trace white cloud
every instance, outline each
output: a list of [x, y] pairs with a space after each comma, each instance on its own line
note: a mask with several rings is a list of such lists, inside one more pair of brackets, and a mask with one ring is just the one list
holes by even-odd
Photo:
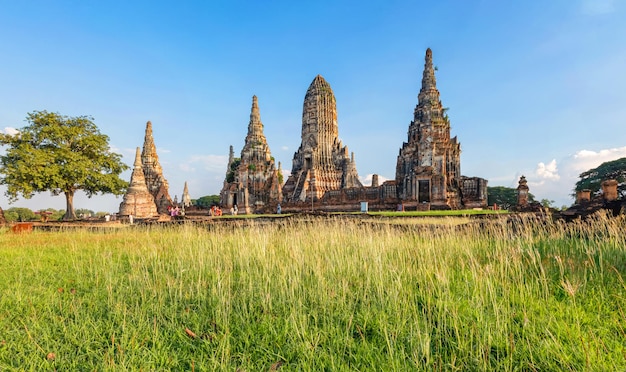
[[157, 153], [171, 153], [171, 150], [163, 148], [158, 148], [157, 151]]
[[619, 148], [605, 149], [598, 151], [582, 150], [573, 155], [572, 159], [571, 168], [579, 173], [596, 167], [605, 162], [615, 160], [626, 156], [626, 146]]
[[290, 148], [287, 146], [283, 146], [282, 145], [281, 150], [286, 151]]
[[225, 174], [228, 161], [228, 156], [220, 155], [193, 155], [185, 162], [180, 164], [179, 168], [184, 171], [191, 172], [195, 171], [195, 167], [192, 165], [196, 164], [200, 165], [202, 169], [211, 173], [216, 173]]
[[612, 13], [615, 9], [616, 0], [582, 0], [580, 4], [581, 8], [581, 12], [586, 15], [600, 15]]
[[4, 133], [12, 136], [18, 134], [19, 132], [16, 128], [10, 127], [5, 127], [4, 129]]
[[[545, 199], [555, 200], [557, 206], [566, 205], [570, 205], [573, 201], [572, 193], [576, 183], [579, 179], [580, 173], [596, 167], [605, 162], [615, 160], [621, 158], [626, 157], [626, 147], [617, 148], [603, 149], [597, 151], [587, 150], [581, 150], [571, 155], [564, 158], [557, 164], [556, 160], [553, 160], [547, 164], [541, 163], [538, 164], [534, 175], [527, 175], [528, 183], [531, 192], [538, 200]], [[517, 181], [513, 187], [517, 187]]]
[[537, 166], [535, 173], [539, 178], [543, 179], [556, 180], [560, 180], [560, 175], [558, 174], [558, 170], [557, 166], [556, 159], [554, 159], [547, 164], [540, 162]]
[[185, 172], [195, 172], [195, 168], [193, 167], [189, 164], [185, 163], [181, 163], [179, 166], [179, 169]]

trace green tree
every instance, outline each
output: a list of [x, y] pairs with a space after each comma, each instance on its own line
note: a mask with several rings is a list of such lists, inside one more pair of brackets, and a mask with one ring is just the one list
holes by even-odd
[[618, 193], [622, 198], [626, 197], [626, 157], [603, 163], [599, 166], [582, 173], [579, 176], [580, 180], [576, 182], [573, 196], [575, 197], [576, 191], [587, 189], [591, 190], [592, 195], [599, 195], [601, 192], [601, 185], [604, 180], [615, 179], [618, 183]]
[[228, 171], [226, 177], [226, 181], [229, 183], [234, 181], [235, 177], [235, 173], [237, 170], [241, 162], [241, 158], [234, 158], [232, 163], [231, 163]]
[[73, 205], [73, 199], [76, 191], [82, 190], [90, 197], [98, 193], [110, 193], [121, 196], [127, 186], [127, 182], [119, 178], [119, 174], [129, 168], [121, 160], [121, 155], [111, 152], [108, 143], [109, 137], [100, 133], [92, 118], [86, 116], [70, 117], [44, 111], [35, 111], [28, 114], [26, 120], [30, 124], [20, 129], [17, 135], [0, 134], [0, 145], [7, 146], [6, 153], [0, 156], [0, 179], [0, 183], [7, 186], [6, 194], [10, 201], [16, 201], [19, 195], [29, 198], [38, 192], [50, 191], [54, 195], [65, 194], [67, 208], [64, 219], [68, 220], [76, 218]]
[[[517, 205], [517, 190], [513, 188], [501, 186], [495, 186], [493, 187], [487, 187], [488, 199], [488, 205], [492, 205], [496, 204], [504, 209], [509, 209], [513, 206]], [[535, 198], [533, 194], [529, 193], [528, 196], [528, 202], [534, 202]]]
[[33, 211], [28, 208], [14, 207], [4, 210], [5, 217], [7, 222], [28, 221], [37, 220], [38, 218]]
[[197, 199], [192, 200], [193, 205], [205, 208], [209, 208], [213, 205], [218, 205], [220, 201], [220, 196], [218, 195], [206, 195], [208, 196], [204, 196]]
[[548, 208], [554, 208], [555, 201], [545, 198], [543, 199], [541, 199], [540, 203], [543, 207]]
[[95, 216], [95, 212], [91, 210], [83, 208], [80, 208], [75, 210], [75, 214], [78, 216], [84, 215], [82, 217]]

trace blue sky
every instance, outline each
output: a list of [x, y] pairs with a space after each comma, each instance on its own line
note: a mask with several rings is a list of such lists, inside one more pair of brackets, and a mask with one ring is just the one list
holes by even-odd
[[[128, 165], [132, 165], [135, 147], [142, 145], [146, 121], [152, 121], [157, 149], [172, 196], [181, 194], [187, 180], [192, 198], [218, 193], [224, 179], [229, 146], [233, 145], [237, 156], [244, 144], [253, 94], [258, 96], [261, 115], [271, 152], [287, 173], [300, 142], [302, 100], [310, 83], [318, 73], [329, 82], [337, 97], [339, 136], [355, 155], [358, 173], [367, 185], [373, 172], [388, 180], [394, 178], [397, 154], [406, 136], [420, 88], [425, 49], [432, 48], [442, 102], [449, 110], [453, 136], [458, 136], [462, 149], [461, 174], [486, 178], [491, 186], [516, 187], [519, 176], [525, 174], [533, 195], [567, 205], [578, 174], [603, 162], [626, 156], [626, 3], [616, 0], [497, 1], [493, 0], [457, 1], [194, 1], [174, 2], [152, 1], [0, 1], [0, 130], [9, 133], [25, 125], [26, 113], [42, 109], [68, 115], [90, 115]], [[46, 194], [9, 204], [1, 188], [0, 207], [65, 208], [65, 198]], [[79, 194], [74, 206], [99, 211], [117, 211], [121, 198], [99, 196], [89, 199]]]

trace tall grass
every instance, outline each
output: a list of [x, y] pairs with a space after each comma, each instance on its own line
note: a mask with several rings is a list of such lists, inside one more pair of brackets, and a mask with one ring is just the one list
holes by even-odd
[[600, 216], [590, 222], [564, 225], [521, 218], [513, 223], [503, 219], [457, 226], [453, 223], [436, 226], [361, 223], [350, 219], [324, 219], [274, 224], [250, 223], [238, 228], [222, 225], [127, 229], [123, 231], [10, 234], [0, 234], [0, 370], [231, 370], [251, 371], [277, 369], [298, 370], [620, 370], [626, 369], [626, 295], [625, 220]]

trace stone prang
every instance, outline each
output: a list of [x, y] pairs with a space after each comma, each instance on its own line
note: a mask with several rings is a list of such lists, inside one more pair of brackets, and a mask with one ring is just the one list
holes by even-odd
[[349, 154], [348, 148], [342, 144], [338, 137], [338, 128], [336, 102], [335, 96], [329, 84], [321, 75], [317, 75], [309, 86], [304, 99], [302, 120], [301, 145], [294, 155], [291, 174], [283, 188], [284, 201], [289, 203], [321, 198], [328, 191], [363, 187], [359, 180], [354, 159], [354, 154]]
[[440, 94], [437, 88], [431, 48], [426, 51], [421, 90], [418, 95], [418, 103], [414, 110], [414, 117], [408, 128], [408, 141], [404, 142], [399, 152], [396, 169], [396, 190], [398, 198], [406, 205], [426, 205], [435, 209], [454, 209], [462, 207], [477, 207], [486, 206], [486, 179], [461, 177], [460, 168], [460, 159], [461, 149], [456, 137], [450, 138], [450, 121], [440, 100]]
[[282, 197], [281, 183], [282, 175], [276, 168], [275, 162], [263, 131], [263, 124], [261, 120], [257, 97], [253, 95], [249, 124], [244, 146], [241, 152], [241, 158], [235, 160], [232, 146], [230, 147], [229, 160], [226, 177], [220, 196], [222, 207], [228, 209], [237, 207], [239, 213], [245, 214], [275, 209], [275, 205]]
[[184, 186], [184, 188], [182, 196], [182, 203], [183, 207], [187, 208], [191, 206], [192, 204], [191, 198], [189, 193], [188, 188], [187, 181], [185, 181]]
[[131, 215], [137, 218], [150, 218], [158, 215], [158, 213], [153, 195], [148, 190], [142, 166], [140, 148], [137, 146], [133, 172], [131, 176], [130, 184], [125, 195], [120, 205], [119, 214], [122, 215], [127, 216]]
[[163, 171], [159, 161], [153, 136], [152, 124], [149, 120], [146, 125], [146, 126], [143, 150], [141, 154], [141, 160], [147, 188], [154, 198], [159, 213], [167, 213], [168, 206], [173, 204], [172, 200], [169, 194], [169, 188], [167, 180], [163, 177]]

